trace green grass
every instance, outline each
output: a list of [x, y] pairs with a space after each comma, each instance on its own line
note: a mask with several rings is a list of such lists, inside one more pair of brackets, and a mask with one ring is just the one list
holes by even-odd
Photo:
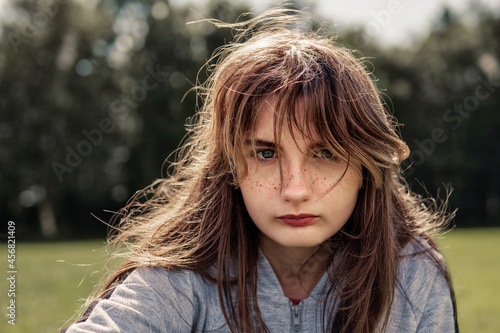
[[[5, 333], [12, 332], [22, 333], [29, 332], [57, 332], [78, 311], [84, 300], [91, 292], [94, 286], [99, 280], [106, 258], [103, 241], [87, 241], [83, 242], [69, 242], [34, 244], [28, 243], [17, 243], [16, 252], [17, 279], [16, 284], [16, 326], [7, 323], [8, 318], [3, 316], [0, 325], [0, 331]], [[0, 306], [3, 315], [6, 310], [8, 300], [5, 283], [6, 277], [0, 281]], [[2, 243], [2, 262], [0, 266], [6, 271], [7, 257], [5, 253], [6, 246]]]
[[[0, 325], [0, 332], [8, 333], [13, 332], [55, 332], [65, 325], [79, 309], [85, 299], [99, 280], [105, 260], [105, 254], [102, 241], [35, 244], [17, 243], [17, 250], [16, 326], [7, 324], [8, 317], [3, 316]], [[459, 320], [462, 332], [479, 332], [484, 333], [497, 332], [500, 325], [500, 262], [497, 257], [500, 237], [500, 228], [490, 229], [454, 230], [438, 241], [443, 250], [451, 271], [456, 290], [459, 310]], [[6, 278], [0, 279], [0, 307], [5, 314], [8, 300]], [[1, 262], [0, 266], [7, 272], [6, 246], [2, 243]]]
[[500, 261], [498, 257], [500, 245], [500, 228], [488, 229], [461, 229], [455, 230], [438, 240], [449, 266], [457, 297], [459, 322], [461, 332], [475, 332], [488, 333], [499, 332], [500, 324]]

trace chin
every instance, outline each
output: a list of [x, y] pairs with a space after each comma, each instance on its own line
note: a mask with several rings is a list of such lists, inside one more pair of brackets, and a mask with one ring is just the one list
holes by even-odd
[[314, 248], [320, 245], [326, 241], [326, 240], [322, 238], [320, 239], [307, 239], [301, 238], [296, 240], [292, 239], [280, 242], [281, 241], [276, 242], [278, 243], [282, 246], [292, 248]]

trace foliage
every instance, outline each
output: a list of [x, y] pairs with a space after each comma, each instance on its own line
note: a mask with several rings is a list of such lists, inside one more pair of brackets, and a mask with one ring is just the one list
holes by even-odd
[[[231, 38], [229, 31], [215, 30], [205, 23], [186, 25], [189, 21], [200, 20], [201, 16], [185, 7], [174, 7], [162, 2], [140, 1], [86, 3], [56, 1], [49, 9], [46, 4], [18, 1], [10, 11], [21, 18], [17, 21], [5, 22], [0, 49], [0, 105], [2, 116], [0, 127], [0, 209], [2, 220], [14, 219], [17, 223], [17, 232], [24, 238], [86, 237], [105, 233], [106, 226], [89, 214], [93, 213], [107, 221], [110, 216], [102, 211], [117, 209], [136, 191], [161, 176], [161, 167], [166, 157], [174, 150], [185, 133], [184, 124], [196, 109], [194, 92], [184, 97], [187, 90], [196, 84], [198, 70], [210, 56], [212, 50]], [[224, 1], [212, 1], [204, 16], [233, 21], [242, 10]], [[39, 13], [45, 13], [46, 22], [35, 19]], [[207, 76], [201, 73], [200, 80]]]
[[[188, 90], [207, 77], [207, 69], [197, 72], [216, 48], [232, 39], [230, 31], [214, 29], [209, 23], [185, 24], [203, 18], [218, 18], [232, 23], [247, 9], [225, 0], [214, 0], [195, 10], [155, 0], [129, 1], [62, 1], [37, 2], [19, 0], [9, 2], [8, 13], [3, 15], [0, 31], [0, 214], [1, 221], [16, 220], [18, 235], [24, 239], [86, 237], [105, 234], [106, 225], [97, 219], [108, 221], [112, 211], [121, 207], [132, 194], [166, 173], [165, 159], [173, 152], [186, 132], [184, 125], [197, 108], [196, 94]], [[450, 201], [451, 208], [459, 208], [457, 225], [500, 225], [500, 175], [495, 172], [500, 166], [500, 155], [496, 153], [500, 138], [495, 126], [499, 124], [500, 50], [500, 18], [477, 6], [475, 13], [477, 25], [467, 24], [446, 9], [427, 38], [412, 48], [381, 48], [355, 29], [343, 33], [339, 41], [371, 57], [379, 87], [386, 93], [388, 106], [403, 125], [400, 129], [412, 151], [406, 173], [413, 189], [421, 193], [420, 181], [433, 193], [449, 181], [455, 190]]]
[[458, 208], [457, 224], [461, 226], [496, 225], [500, 224], [500, 176], [495, 172], [500, 166], [500, 160], [496, 146], [500, 141], [500, 133], [494, 129], [500, 122], [500, 116], [497, 110], [500, 103], [500, 90], [499, 43], [492, 33], [499, 30], [500, 19], [484, 13], [478, 18], [479, 24], [473, 28], [463, 24], [456, 18], [451, 20], [449, 11], [444, 10], [442, 21], [416, 51], [409, 54], [405, 51], [383, 52], [378, 60], [380, 69], [386, 77], [388, 93], [391, 97], [395, 115], [404, 125], [401, 131], [412, 151], [408, 161], [406, 174], [414, 189], [418, 191], [416, 179], [432, 190], [439, 188], [443, 182], [450, 183], [454, 190], [450, 198], [451, 208]]

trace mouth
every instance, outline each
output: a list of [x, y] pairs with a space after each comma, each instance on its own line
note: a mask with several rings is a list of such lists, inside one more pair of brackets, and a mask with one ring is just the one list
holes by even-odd
[[293, 226], [304, 226], [309, 224], [315, 220], [318, 216], [310, 214], [297, 214], [299, 215], [287, 214], [289, 215], [284, 215], [277, 218], [286, 224]]

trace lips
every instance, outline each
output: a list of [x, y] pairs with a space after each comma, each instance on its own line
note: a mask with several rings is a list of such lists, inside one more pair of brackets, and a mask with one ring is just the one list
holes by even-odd
[[287, 214], [289, 215], [284, 215], [277, 218], [286, 224], [294, 226], [304, 226], [309, 224], [314, 221], [317, 217], [316, 215], [306, 214], [297, 214], [299, 215]]

